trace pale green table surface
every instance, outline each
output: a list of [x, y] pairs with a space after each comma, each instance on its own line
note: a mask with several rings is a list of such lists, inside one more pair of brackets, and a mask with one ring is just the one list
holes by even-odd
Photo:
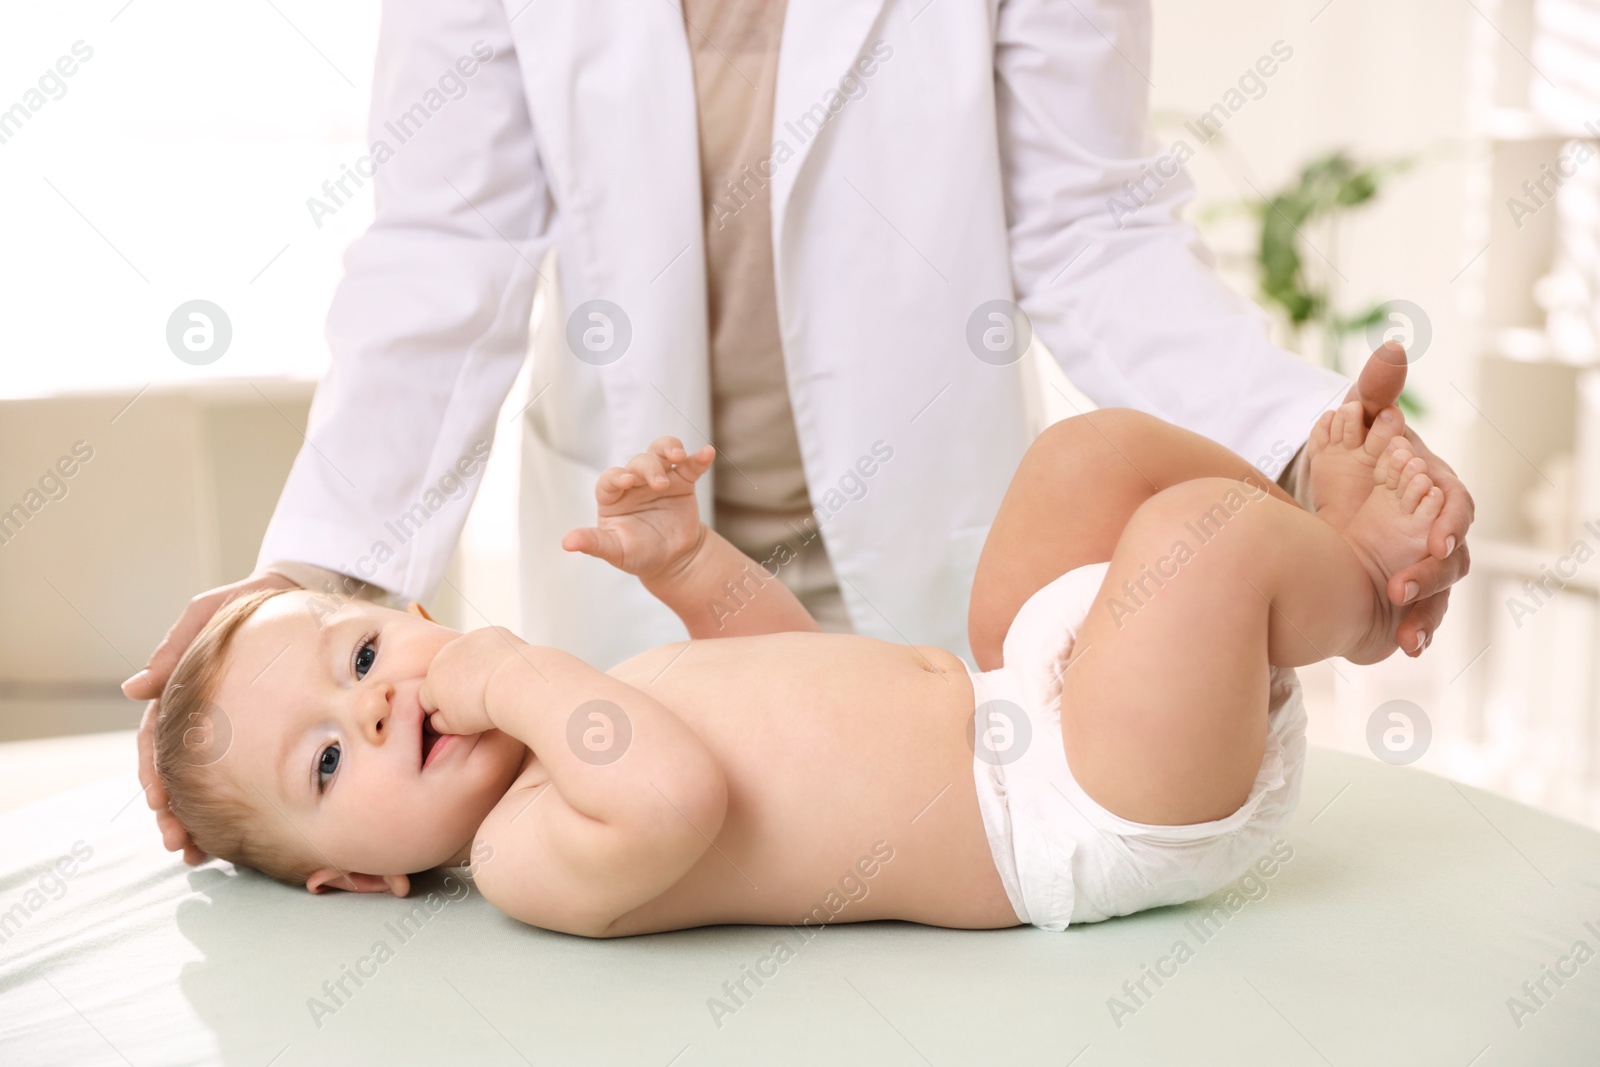
[[[1327, 1067], [1600, 1064], [1600, 876], [1600, 834], [1509, 801], [1420, 772], [1312, 748], [1299, 812], [1285, 837], [1294, 856], [1204, 939], [1194, 924], [1223, 898], [1051, 933], [1027, 927], [991, 932], [955, 931], [894, 922], [833, 925], [805, 939], [788, 927], [721, 927], [604, 941], [538, 931], [502, 915], [462, 882], [446, 897], [441, 872], [415, 879], [412, 899], [342, 894], [313, 898], [217, 860], [195, 869], [163, 850], [132, 771], [0, 814], [0, 1063], [93, 1065], [518, 1064], [763, 1065], [767, 1064], [1008, 1065], [1210, 1064]], [[782, 940], [791, 950], [736, 1006], [724, 991]], [[337, 1004], [323, 991], [381, 943], [387, 955]], [[1182, 941], [1189, 952], [1137, 998], [1124, 991]], [[75, 847], [88, 857], [58, 884], [49, 873]], [[421, 902], [426, 916], [407, 934], [396, 924]]]

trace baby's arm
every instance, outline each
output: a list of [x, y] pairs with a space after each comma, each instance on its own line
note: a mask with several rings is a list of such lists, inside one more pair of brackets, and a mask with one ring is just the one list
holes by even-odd
[[709, 444], [690, 454], [675, 436], [658, 437], [646, 452], [636, 455], [627, 466], [604, 470], [596, 486], [597, 526], [573, 529], [561, 541], [565, 549], [592, 555], [640, 579], [644, 587], [681, 617], [692, 639], [755, 635], [789, 631], [820, 631], [820, 627], [787, 587], [700, 520], [695, 485], [711, 464], [716, 450]]
[[483, 693], [489, 721], [530, 746], [548, 776], [508, 792], [481, 826], [476, 839], [488, 846], [473, 873], [485, 898], [512, 917], [544, 928], [588, 936], [604, 936], [615, 919], [660, 895], [696, 864], [721, 829], [727, 806], [727, 782], [715, 757], [695, 732], [660, 701], [558, 649], [523, 644], [492, 673]]
[[791, 631], [820, 632], [821, 627], [787, 586], [711, 528], [702, 524], [703, 538], [696, 550], [676, 570], [641, 580], [646, 589], [677, 613], [693, 639], [755, 635]]

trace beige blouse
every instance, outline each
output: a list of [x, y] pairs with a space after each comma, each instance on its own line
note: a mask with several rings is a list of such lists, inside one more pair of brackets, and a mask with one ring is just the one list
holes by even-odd
[[770, 184], [758, 164], [771, 156], [773, 102], [786, 0], [683, 0], [698, 105], [708, 302], [713, 438], [716, 447], [714, 526], [723, 536], [758, 561], [767, 558], [781, 540], [797, 551], [805, 534], [810, 505], [790, 400], [777, 315], [770, 213]]

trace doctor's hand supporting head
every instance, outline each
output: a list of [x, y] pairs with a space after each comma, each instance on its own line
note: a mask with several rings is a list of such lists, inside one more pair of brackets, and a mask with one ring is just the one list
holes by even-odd
[[161, 693], [178, 661], [199, 632], [224, 604], [240, 596], [262, 589], [297, 588], [296, 583], [277, 573], [257, 572], [239, 581], [194, 596], [151, 655], [144, 669], [122, 683], [122, 691], [128, 698], [148, 700], [137, 735], [139, 777], [148, 806], [155, 812], [165, 848], [169, 851], [182, 851], [186, 862], [194, 866], [205, 861], [206, 855], [193, 844], [188, 832], [170, 811], [168, 795], [154, 769], [154, 727]]

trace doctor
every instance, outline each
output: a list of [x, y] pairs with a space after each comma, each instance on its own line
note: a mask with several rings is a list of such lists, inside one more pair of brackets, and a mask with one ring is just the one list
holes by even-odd
[[[425, 602], [440, 582], [472, 501], [500, 408], [526, 356], [535, 288], [554, 294], [522, 422], [521, 593], [525, 639], [566, 649], [602, 668], [684, 634], [679, 620], [625, 573], [560, 544], [567, 531], [593, 523], [595, 480], [665, 433], [718, 451], [700, 500], [703, 519], [794, 589], [826, 628], [948, 648], [969, 660], [965, 609], [979, 552], [1008, 480], [1028, 444], [1018, 361], [1036, 334], [1078, 388], [1100, 405], [1143, 409], [1220, 441], [1293, 489], [1304, 482], [1298, 451], [1319, 414], [1355, 396], [1372, 416], [1397, 396], [1405, 369], [1399, 348], [1380, 348], [1357, 385], [1270, 345], [1262, 312], [1226, 289], [1181, 210], [1194, 192], [1186, 174], [1160, 178], [1147, 118], [1151, 17], [1140, 0], [807, 0], [682, 0], [682, 6], [633, 0], [385, 0], [366, 152], [306, 206], [316, 221], [373, 186], [377, 217], [351, 249], [326, 325], [334, 360], [315, 394], [307, 433], [249, 578], [195, 597], [125, 693], [154, 699], [191, 638], [222, 602], [255, 588], [295, 583], [336, 596]], [[1472, 500], [1451, 470], [1410, 435], [1448, 498], [1431, 540], [1439, 557], [1396, 577], [1413, 606], [1395, 639], [1408, 654], [1419, 653], [1444, 614], [1448, 587], [1465, 574]], [[142, 775], [168, 845], [199, 861], [148, 766], [153, 699], [140, 734]]]

